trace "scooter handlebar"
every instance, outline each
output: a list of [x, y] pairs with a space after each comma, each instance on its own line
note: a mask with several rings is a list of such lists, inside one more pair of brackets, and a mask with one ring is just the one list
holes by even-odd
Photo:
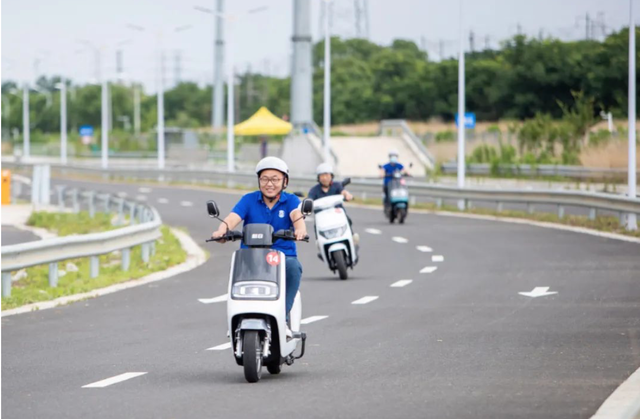
[[214, 238], [206, 239], [205, 242], [210, 242], [226, 240], [227, 241], [235, 241], [242, 238], [242, 233], [235, 231], [228, 231], [228, 232], [223, 235], [223, 236], [216, 238]]

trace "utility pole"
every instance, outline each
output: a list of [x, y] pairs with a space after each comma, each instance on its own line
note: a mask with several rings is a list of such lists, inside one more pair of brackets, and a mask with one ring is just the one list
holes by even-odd
[[[459, 24], [459, 29], [460, 33], [459, 40], [459, 55], [458, 78], [458, 144], [457, 185], [461, 190], [465, 185], [465, 64], [464, 41], [463, 12], [463, 0], [459, 0], [460, 9]], [[458, 209], [465, 210], [465, 200], [458, 200]]]
[[140, 87], [138, 84], [134, 84], [133, 88], [134, 102], [134, 114], [133, 118], [134, 124], [134, 131], [136, 138], [139, 138], [140, 134]]
[[330, 163], [330, 140], [331, 118], [331, 35], [330, 8], [332, 5], [331, 0], [323, 0], [323, 6], [325, 9], [325, 20], [324, 24], [325, 36], [324, 41], [325, 45], [324, 52], [324, 110], [323, 108], [324, 124], [323, 130], [324, 138], [323, 144], [324, 152], [324, 160], [326, 163]]
[[475, 37], [473, 30], [470, 30], [469, 33], [469, 38], [470, 50], [471, 52], [475, 52], [475, 47], [474, 43]]
[[29, 103], [29, 86], [26, 82], [23, 87], [23, 158], [28, 159], [30, 158], [30, 126]]
[[214, 69], [212, 116], [212, 133], [222, 128], [224, 111], [224, 49], [224, 37], [223, 24], [224, 20], [222, 16], [224, 9], [224, 0], [217, 0], [217, 6], [216, 10], [218, 14], [214, 16], [215, 22]]
[[590, 38], [590, 27], [591, 23], [589, 14], [587, 11], [586, 16], [585, 25], [586, 39], [587, 40], [591, 39]]
[[291, 121], [295, 127], [300, 127], [312, 124], [313, 120], [312, 105], [313, 94], [312, 77], [313, 72], [312, 61], [311, 13], [311, 0], [294, 0], [294, 27], [292, 39], [293, 45], [293, 62], [291, 88]]
[[66, 81], [64, 77], [61, 77], [60, 84], [60, 120], [61, 142], [61, 147], [60, 151], [61, 155], [61, 164], [67, 164], [67, 96]]
[[[629, 79], [628, 86], [628, 149], [628, 194], [629, 198], [636, 198], [636, 92], [636, 66], [635, 23], [633, 15], [633, 0], [629, 0], [629, 68], [628, 75]], [[627, 216], [627, 230], [637, 230], [637, 223], [636, 214], [630, 213]]]
[[179, 85], [181, 81], [181, 58], [182, 60], [181, 52], [180, 50], [176, 50], [175, 52], [174, 50], [174, 82], [175, 86]]

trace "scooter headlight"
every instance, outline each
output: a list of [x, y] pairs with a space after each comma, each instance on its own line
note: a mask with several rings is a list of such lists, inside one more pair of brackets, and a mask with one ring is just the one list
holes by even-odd
[[254, 299], [263, 300], [275, 300], [278, 296], [278, 285], [274, 283], [258, 281], [243, 281], [233, 285], [232, 290], [232, 299], [244, 299], [249, 300]]
[[324, 230], [323, 232], [321, 229], [320, 233], [323, 237], [327, 239], [331, 239], [339, 237], [343, 235], [346, 231], [348, 227], [349, 226], [345, 225], [340, 227], [332, 229]]

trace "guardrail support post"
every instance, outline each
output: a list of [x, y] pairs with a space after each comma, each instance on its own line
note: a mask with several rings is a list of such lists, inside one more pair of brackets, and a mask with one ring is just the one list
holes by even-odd
[[2, 297], [10, 297], [11, 295], [11, 289], [12, 283], [11, 272], [2, 272]]
[[130, 257], [131, 249], [129, 248], [125, 248], [124, 250], [123, 248], [121, 252], [122, 256], [122, 270], [124, 271], [128, 271], [130, 266]]
[[560, 205], [558, 205], [558, 217], [559, 219], [563, 219], [565, 214], [565, 210], [564, 206]]
[[468, 200], [466, 204], [466, 208], [470, 210], [471, 209], [473, 209], [473, 204], [471, 200]]
[[143, 223], [144, 221], [144, 206], [142, 205], [138, 205], [138, 221], [139, 223]]
[[55, 262], [49, 264], [49, 286], [54, 288], [57, 287], [58, 283], [58, 264], [59, 263]]
[[533, 214], [535, 209], [533, 204], [532, 203], [528, 203], [527, 206], [527, 210], [528, 214]]
[[502, 212], [503, 210], [503, 202], [498, 202], [497, 205], [497, 212]]
[[78, 189], [75, 189], [75, 188], [70, 192], [72, 193], [72, 197], [73, 209], [74, 213], [78, 213], [80, 212], [80, 208], [78, 200]]
[[64, 209], [65, 207], [65, 203], [64, 194], [65, 186], [63, 185], [57, 185], [56, 188], [58, 192], [58, 205], [60, 209]]
[[596, 218], [597, 213], [596, 212], [596, 208], [590, 208], [589, 211], [589, 220], [595, 220]]
[[365, 202], [367, 198], [367, 196], [366, 192], [363, 192], [361, 195], [362, 198], [361, 198], [363, 202]]
[[99, 274], [99, 268], [100, 266], [99, 261], [99, 257], [97, 256], [92, 256], [90, 259], [90, 277], [92, 278], [96, 278]]
[[141, 246], [141, 250], [142, 260], [145, 264], [149, 262], [150, 252], [150, 244], [148, 243], [143, 243]]
[[124, 224], [124, 199], [119, 197], [117, 202], [118, 208], [118, 215], [117, 224], [120, 225]]
[[104, 211], [105, 213], [109, 213], [110, 207], [110, 203], [111, 195], [109, 194], [105, 194], [104, 199]]
[[89, 193], [88, 191], [88, 198], [89, 214], [91, 218], [95, 218], [95, 193], [94, 191], [90, 191]]
[[441, 209], [443, 204], [443, 199], [441, 198], [437, 198], [436, 201], [436, 205], [438, 209]]
[[416, 202], [416, 198], [415, 196], [411, 196], [410, 200], [410, 204], [411, 206], [415, 206]]
[[130, 202], [128, 203], [130, 211], [129, 217], [130, 215], [130, 219], [129, 221], [130, 225], [132, 225], [136, 223], [135, 216], [136, 205], [134, 203]]

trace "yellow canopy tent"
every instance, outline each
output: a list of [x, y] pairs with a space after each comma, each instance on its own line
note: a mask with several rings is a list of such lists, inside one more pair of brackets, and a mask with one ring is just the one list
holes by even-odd
[[256, 113], [246, 120], [234, 126], [234, 131], [235, 135], [244, 136], [271, 135], [284, 135], [289, 133], [292, 128], [292, 124], [279, 118], [270, 112], [267, 108], [263, 106]]

